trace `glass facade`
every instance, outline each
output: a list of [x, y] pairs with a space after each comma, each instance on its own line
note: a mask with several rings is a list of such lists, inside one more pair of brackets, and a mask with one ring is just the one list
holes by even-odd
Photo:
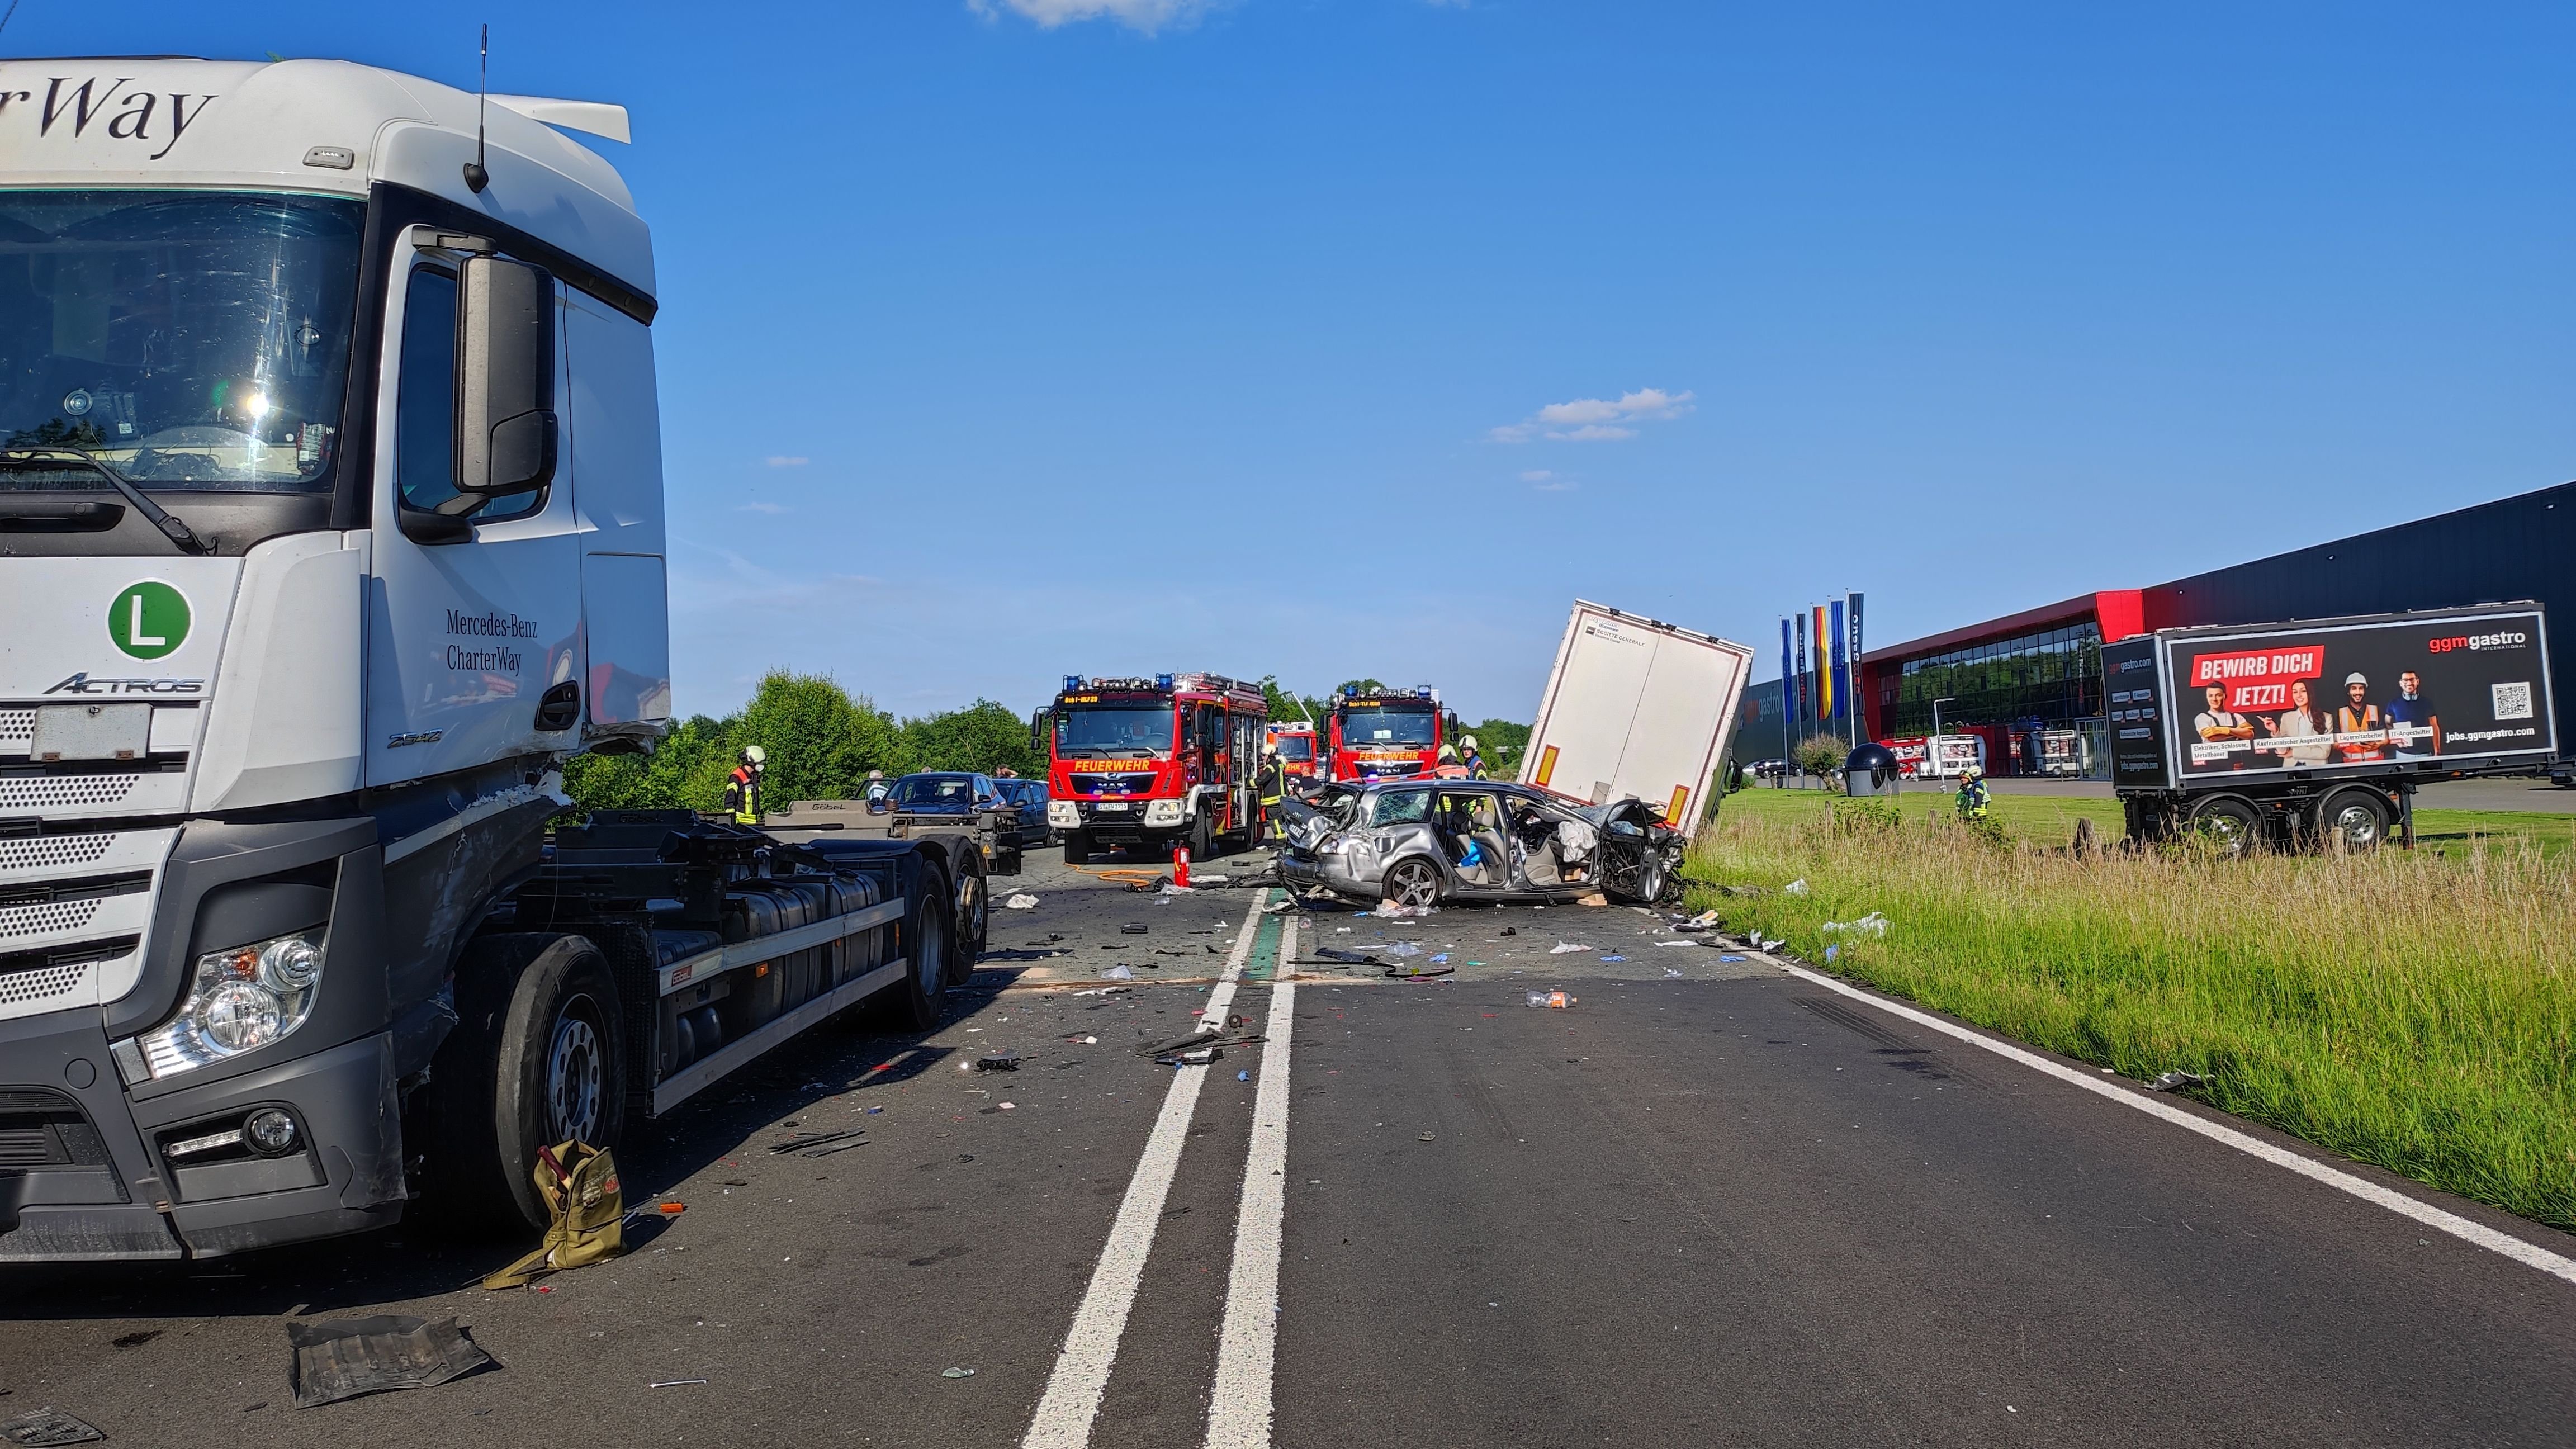
[[2035, 720], [2046, 729], [2080, 729], [2101, 722], [2100, 627], [2090, 619], [2015, 637], [1980, 643], [1904, 662], [1897, 680], [1892, 709], [1886, 717], [1891, 737], [1929, 735], [1933, 724], [1933, 700], [1942, 699], [1941, 724], [2020, 726]]

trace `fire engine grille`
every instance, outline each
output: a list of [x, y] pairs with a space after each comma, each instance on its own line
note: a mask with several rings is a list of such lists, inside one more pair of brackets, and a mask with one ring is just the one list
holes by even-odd
[[0, 840], [0, 874], [70, 865], [87, 865], [100, 860], [115, 843], [117, 836], [114, 832], [97, 833]]
[[134, 773], [95, 773], [89, 774], [0, 778], [0, 809], [40, 809], [113, 804], [123, 800], [133, 790], [137, 777]]
[[1146, 793], [1152, 789], [1156, 777], [1152, 773], [1130, 774], [1086, 774], [1074, 775], [1075, 793], [1088, 796], [1106, 794], [1112, 796]]

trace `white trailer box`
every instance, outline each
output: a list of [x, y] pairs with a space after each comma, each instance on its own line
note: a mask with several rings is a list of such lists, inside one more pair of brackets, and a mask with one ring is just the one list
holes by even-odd
[[1657, 805], [1669, 825], [1688, 831], [1705, 812], [1702, 797], [1720, 763], [1739, 708], [1755, 654], [1746, 646], [1584, 601], [1576, 602], [1539, 707], [1521, 767], [1521, 782], [1596, 803], [1632, 797]]

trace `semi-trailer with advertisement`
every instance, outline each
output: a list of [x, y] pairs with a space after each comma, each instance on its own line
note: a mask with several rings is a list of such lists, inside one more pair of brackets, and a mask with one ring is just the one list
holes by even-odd
[[2449, 610], [2160, 631], [2104, 645], [2102, 654], [2112, 778], [2132, 836], [2152, 840], [2197, 831], [2233, 852], [2259, 844], [2370, 848], [2399, 830], [2411, 840], [2413, 794], [2423, 782], [2483, 775], [2544, 774], [2559, 757], [2544, 610], [2535, 603], [2510, 603]]
[[0, 853], [0, 1262], [198, 1258], [366, 1229], [406, 1216], [538, 1224], [537, 1150], [571, 1138], [604, 1146], [804, 1028], [873, 998], [922, 1028], [972, 959], [957, 929], [959, 863], [946, 842], [884, 839], [795, 845], [683, 812], [599, 815], [560, 830], [562, 763], [577, 752], [648, 749], [671, 718], [650, 237], [615, 169], [564, 130], [628, 139], [624, 111], [594, 103], [473, 94], [358, 64], [123, 59], [0, 61], [0, 226]]

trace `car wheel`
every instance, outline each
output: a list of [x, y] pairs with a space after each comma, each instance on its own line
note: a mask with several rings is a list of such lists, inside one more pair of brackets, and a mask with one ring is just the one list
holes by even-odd
[[2391, 816], [2385, 801], [2373, 791], [2349, 787], [2327, 796], [2316, 811], [2314, 833], [2320, 848], [2353, 852], [2371, 852], [2385, 841]]
[[1435, 905], [1440, 897], [1442, 882], [1438, 869], [1427, 860], [1416, 857], [1399, 861], [1387, 870], [1382, 883], [1382, 898], [1397, 905], [1426, 908]]

